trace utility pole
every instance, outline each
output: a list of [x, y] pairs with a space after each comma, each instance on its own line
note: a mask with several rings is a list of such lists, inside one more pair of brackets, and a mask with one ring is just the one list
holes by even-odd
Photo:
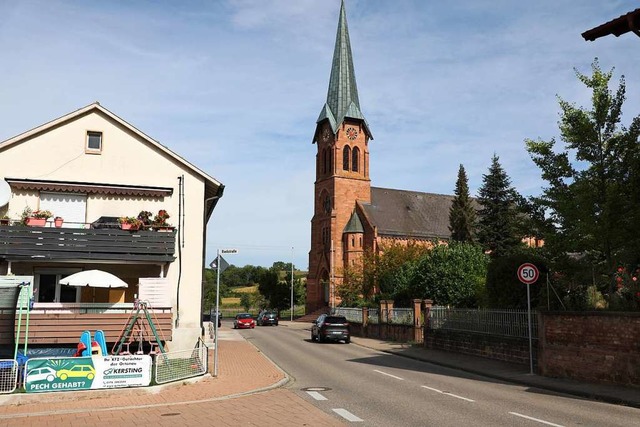
[[332, 315], [334, 312], [334, 291], [335, 293], [334, 286], [334, 243], [332, 239], [331, 241], [331, 257], [330, 261], [331, 265], [330, 266], [331, 275], [330, 279], [329, 294], [331, 313]]
[[294, 255], [294, 247], [292, 247], [291, 270], [291, 309], [290, 320], [293, 321], [294, 305], [294, 281], [293, 277], [294, 267], [293, 261]]
[[217, 252], [216, 271], [217, 269], [216, 292], [216, 318], [212, 321], [214, 321], [214, 377], [218, 377], [218, 320], [220, 315], [219, 306], [219, 296], [220, 274], [220, 251], [218, 248]]

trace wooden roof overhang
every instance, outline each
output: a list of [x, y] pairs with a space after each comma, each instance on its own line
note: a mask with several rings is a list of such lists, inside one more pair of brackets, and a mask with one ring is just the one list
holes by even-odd
[[632, 32], [640, 37], [640, 8], [639, 8], [617, 18], [582, 33], [582, 37], [587, 41], [593, 41], [598, 38], [612, 34], [617, 37], [628, 32]]

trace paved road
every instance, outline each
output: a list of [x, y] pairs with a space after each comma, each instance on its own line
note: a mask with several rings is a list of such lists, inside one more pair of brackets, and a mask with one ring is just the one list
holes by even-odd
[[310, 341], [309, 325], [293, 325], [288, 326], [270, 327], [259, 327], [254, 330], [241, 331], [241, 334], [289, 374], [293, 378], [287, 387], [300, 397], [312, 403], [326, 413], [344, 421], [373, 426], [459, 426], [464, 425], [521, 426], [638, 426], [638, 409], [591, 401], [511, 384], [430, 364], [380, 352], [352, 344], [321, 344]]

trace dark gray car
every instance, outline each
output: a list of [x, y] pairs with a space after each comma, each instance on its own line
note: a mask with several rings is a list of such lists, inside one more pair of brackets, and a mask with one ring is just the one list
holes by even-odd
[[349, 324], [347, 320], [344, 316], [336, 316], [325, 314], [319, 316], [317, 320], [314, 321], [311, 330], [311, 340], [315, 342], [316, 338], [319, 342], [332, 341], [343, 341], [348, 344], [350, 341], [350, 335]]
[[269, 325], [278, 326], [279, 317], [278, 316], [277, 312], [273, 311], [262, 311], [258, 316], [257, 321], [257, 325], [260, 326], [264, 326]]

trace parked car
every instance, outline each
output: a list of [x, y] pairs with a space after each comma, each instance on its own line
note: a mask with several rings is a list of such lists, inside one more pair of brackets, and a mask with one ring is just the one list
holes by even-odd
[[255, 328], [255, 322], [251, 314], [249, 313], [240, 313], [235, 316], [234, 323], [234, 329], [243, 328]]
[[260, 312], [257, 318], [257, 325], [262, 326], [271, 325], [278, 326], [279, 317], [277, 312], [272, 310], [264, 310]]
[[319, 342], [330, 341], [339, 341], [343, 340], [346, 344], [350, 343], [350, 332], [348, 320], [343, 316], [337, 316], [325, 314], [321, 314], [313, 323], [311, 330], [311, 340], [315, 342], [316, 338]]

